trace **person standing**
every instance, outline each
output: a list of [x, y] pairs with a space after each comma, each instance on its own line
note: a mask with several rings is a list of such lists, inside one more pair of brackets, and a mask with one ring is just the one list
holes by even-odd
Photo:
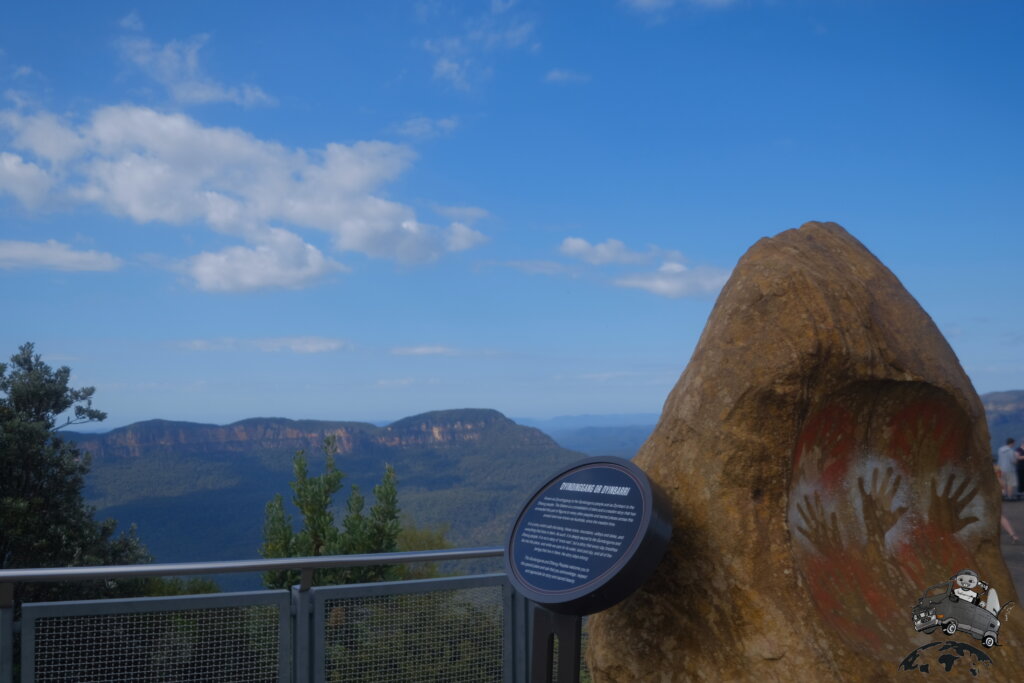
[[1018, 488], [1017, 466], [1019, 459], [1018, 452], [1014, 450], [1015, 439], [1008, 438], [1005, 445], [999, 448], [997, 460], [999, 467], [1002, 471], [1003, 477], [1004, 500], [1016, 499]]
[[1018, 490], [1018, 498], [1022, 494], [1024, 494], [1024, 437], [1015, 452], [1017, 458]]
[[[1004, 514], [1001, 513], [1000, 524], [1010, 537], [1013, 544], [1019, 543], [1020, 539], [1011, 523]], [[1004, 487], [1002, 471], [997, 463], [994, 466], [994, 470], [1000, 492], [1004, 492]]]

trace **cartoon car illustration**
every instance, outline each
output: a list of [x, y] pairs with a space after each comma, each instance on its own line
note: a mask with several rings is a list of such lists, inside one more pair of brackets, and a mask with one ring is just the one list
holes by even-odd
[[955, 583], [951, 580], [930, 587], [926, 590], [913, 609], [912, 616], [915, 630], [929, 634], [939, 627], [946, 635], [952, 635], [958, 631], [962, 631], [980, 640], [985, 647], [989, 648], [997, 644], [1000, 624], [998, 617], [986, 609], [961, 598], [954, 593]]

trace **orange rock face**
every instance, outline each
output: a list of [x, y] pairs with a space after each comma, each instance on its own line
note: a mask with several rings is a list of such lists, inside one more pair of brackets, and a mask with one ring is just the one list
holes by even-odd
[[[936, 325], [887, 268], [837, 224], [810, 223], [755, 244], [743, 257], [720, 295], [691, 361], [666, 402], [658, 427], [634, 460], [672, 497], [675, 530], [671, 548], [652, 580], [625, 602], [592, 618], [588, 662], [596, 681], [757, 680], [882, 680], [894, 677], [903, 658], [922, 645], [947, 638], [985, 649], [969, 634], [918, 633], [910, 613], [925, 589], [969, 567], [998, 592], [1002, 603], [1018, 600], [998, 546], [1000, 498], [991, 463], [985, 413], [970, 382]], [[993, 661], [979, 671], [989, 680], [1024, 681], [1024, 614], [1000, 624], [999, 646], [985, 651]]]

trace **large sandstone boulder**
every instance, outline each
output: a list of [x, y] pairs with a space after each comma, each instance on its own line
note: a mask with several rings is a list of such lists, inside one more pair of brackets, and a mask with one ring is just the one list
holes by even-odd
[[[651, 580], [627, 601], [591, 618], [588, 662], [596, 681], [757, 680], [882, 680], [894, 677], [903, 657], [922, 645], [947, 638], [940, 630], [928, 635], [914, 631], [910, 611], [925, 589], [968, 567], [997, 589], [1004, 603], [1018, 599], [998, 546], [1000, 499], [992, 466], [983, 408], [970, 382], [936, 325], [891, 272], [836, 223], [810, 223], [755, 244], [738, 264], [718, 300], [689, 365], [668, 398], [658, 426], [634, 460], [673, 499], [674, 535], [669, 551]], [[1000, 646], [984, 651], [993, 661], [978, 671], [993, 680], [1024, 681], [1024, 612], [1002, 625]], [[950, 638], [983, 650], [980, 642], [963, 632]]]

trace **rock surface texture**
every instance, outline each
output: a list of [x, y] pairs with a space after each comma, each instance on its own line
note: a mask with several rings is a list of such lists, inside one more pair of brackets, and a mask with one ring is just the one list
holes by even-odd
[[929, 642], [955, 640], [985, 651], [993, 661], [976, 665], [980, 679], [1024, 681], [1024, 613], [1013, 614], [1001, 625], [999, 646], [986, 650], [969, 634], [917, 633], [910, 612], [926, 589], [969, 567], [998, 591], [1003, 604], [1018, 599], [998, 546], [1000, 500], [990, 458], [988, 432], [981, 403], [959, 361], [929, 316], [878, 259], [836, 223], [810, 223], [757, 242], [742, 258], [718, 299], [689, 365], [666, 401], [659, 425], [634, 460], [673, 502], [674, 534], [670, 548], [651, 581], [623, 603], [591, 618], [588, 663], [596, 681], [881, 680], [896, 678], [903, 657]]

